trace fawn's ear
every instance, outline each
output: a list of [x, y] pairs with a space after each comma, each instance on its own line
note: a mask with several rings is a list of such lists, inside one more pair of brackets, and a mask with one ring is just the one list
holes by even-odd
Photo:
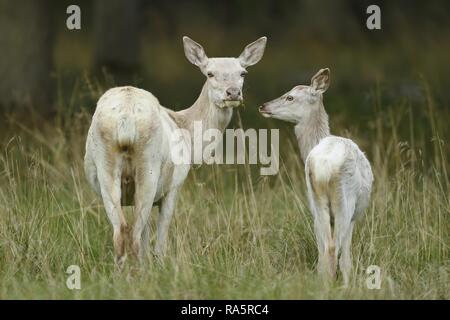
[[317, 91], [321, 93], [323, 93], [328, 89], [330, 82], [330, 70], [329, 68], [325, 68], [320, 70], [312, 77], [311, 82], [311, 87]]
[[257, 40], [253, 42], [246, 46], [244, 50], [238, 58], [240, 63], [242, 67], [246, 68], [247, 67], [255, 64], [260, 61], [264, 53], [267, 40], [267, 37], [262, 37]]
[[201, 68], [201, 69], [206, 66], [208, 62], [208, 58], [202, 46], [185, 35], [183, 38], [184, 50], [186, 56], [189, 61], [193, 64]]

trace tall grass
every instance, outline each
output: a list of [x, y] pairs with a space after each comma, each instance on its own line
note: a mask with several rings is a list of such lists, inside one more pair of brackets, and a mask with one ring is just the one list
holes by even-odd
[[[355, 139], [367, 153], [373, 167], [375, 180], [371, 203], [363, 220], [357, 224], [353, 245], [354, 276], [349, 289], [341, 288], [339, 280], [335, 285], [323, 286], [314, 271], [317, 256], [310, 215], [306, 201], [303, 168], [290, 128], [281, 132], [282, 155], [279, 175], [261, 178], [253, 166], [202, 166], [192, 170], [181, 192], [169, 238], [168, 256], [162, 261], [150, 260], [141, 267], [129, 260], [124, 269], [119, 271], [113, 266], [112, 231], [101, 202], [86, 183], [83, 170], [84, 143], [91, 116], [87, 111], [67, 112], [85, 98], [77, 88], [69, 97], [60, 97], [59, 102], [62, 111], [54, 121], [43, 121], [35, 114], [25, 121], [10, 117], [1, 135], [0, 176], [0, 298], [147, 298], [252, 299], [351, 298], [450, 299], [450, 259], [449, 143], [448, 110], [437, 108], [431, 93], [426, 90], [426, 98], [416, 114], [408, 103], [384, 104], [380, 92], [370, 112], [370, 121], [362, 125], [351, 125], [351, 119], [331, 115], [333, 132]], [[366, 285], [366, 268], [371, 265], [380, 266], [382, 273], [381, 290], [369, 290]], [[66, 268], [71, 265], [79, 265], [81, 269], [81, 290], [69, 290], [66, 286]], [[95, 84], [89, 83], [93, 97], [100, 93]], [[278, 122], [267, 122], [272, 127], [286, 125]], [[127, 207], [128, 220], [132, 220], [132, 210]], [[152, 231], [156, 214], [155, 210], [152, 215]]]

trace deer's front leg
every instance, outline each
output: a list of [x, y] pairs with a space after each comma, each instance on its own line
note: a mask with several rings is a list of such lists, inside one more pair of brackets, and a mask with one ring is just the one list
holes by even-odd
[[173, 214], [176, 200], [179, 189], [178, 187], [169, 191], [164, 197], [161, 202], [161, 206], [159, 211], [159, 215], [157, 225], [157, 237], [156, 241], [155, 252], [158, 257], [161, 257], [165, 255], [167, 238], [168, 230]]

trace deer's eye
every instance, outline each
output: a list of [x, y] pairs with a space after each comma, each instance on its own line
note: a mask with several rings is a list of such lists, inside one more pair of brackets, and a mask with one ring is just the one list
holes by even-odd
[[248, 74], [246, 73], [248, 72], [244, 71], [242, 72], [241, 73], [241, 77], [244, 77]]
[[286, 98], [287, 101], [292, 101], [294, 99], [293, 96], [288, 95]]
[[211, 78], [215, 76], [214, 75], [212, 72], [208, 72], [207, 75], [210, 79]]

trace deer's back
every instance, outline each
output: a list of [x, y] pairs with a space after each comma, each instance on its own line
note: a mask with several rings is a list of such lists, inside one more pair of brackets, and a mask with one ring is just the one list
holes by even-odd
[[150, 138], [154, 135], [159, 126], [161, 108], [158, 100], [150, 92], [133, 87], [127, 86], [113, 88], [109, 90], [99, 99], [91, 127], [95, 129], [99, 139], [104, 143], [109, 145], [113, 145], [117, 142], [120, 126], [127, 124], [133, 132], [129, 134], [134, 134], [133, 141], [136, 148], [145, 145]]
[[[330, 136], [321, 140], [311, 151], [306, 160], [305, 172], [310, 181], [311, 185], [316, 188], [317, 193], [330, 194], [336, 192], [345, 192], [358, 198], [367, 196], [367, 202], [371, 189], [373, 178], [370, 164], [363, 152], [359, 148], [352, 140], [335, 136]], [[365, 205], [364, 203], [360, 203], [362, 211]]]

